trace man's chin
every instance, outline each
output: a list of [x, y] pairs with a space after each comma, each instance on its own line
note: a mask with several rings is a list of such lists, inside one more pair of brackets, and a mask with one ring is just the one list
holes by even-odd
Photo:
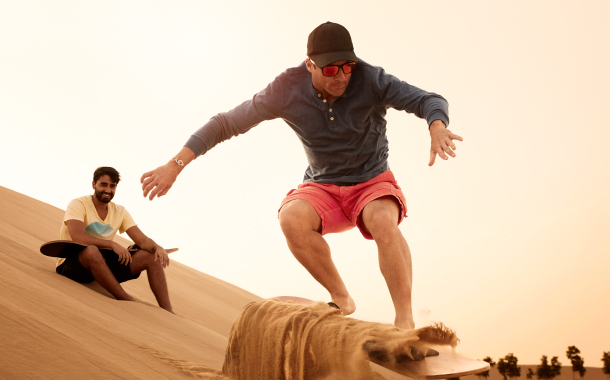
[[109, 203], [112, 199], [114, 197], [105, 197], [97, 196], [96, 194], [96, 198], [99, 199], [97, 200], [103, 203]]
[[335, 97], [339, 97], [343, 95], [346, 89], [346, 87], [345, 87], [341, 89], [330, 89], [330, 91], [328, 91], [331, 95]]

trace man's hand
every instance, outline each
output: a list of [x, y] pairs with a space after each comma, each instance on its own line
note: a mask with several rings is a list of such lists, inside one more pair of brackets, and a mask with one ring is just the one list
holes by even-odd
[[124, 247], [118, 244], [113, 242], [112, 249], [119, 257], [119, 262], [124, 265], [127, 265], [131, 263], [132, 259], [130, 252]]
[[144, 197], [147, 197], [150, 192], [149, 200], [153, 200], [155, 197], [160, 197], [166, 194], [171, 188], [182, 168], [178, 165], [172, 161], [151, 171], [144, 173], [141, 178], [142, 188]]
[[463, 138], [454, 134], [446, 128], [445, 124], [440, 120], [435, 120], [430, 126], [431, 143], [429, 167], [434, 164], [437, 154], [444, 160], [448, 160], [447, 154], [453, 157], [457, 156], [454, 152], [456, 147], [452, 140], [463, 141]]
[[[150, 192], [149, 200], [153, 200], [155, 197], [160, 197], [166, 194], [170, 189], [176, 180], [178, 175], [184, 168], [187, 165], [196, 158], [195, 153], [189, 148], [183, 147], [181, 151], [165, 165], [161, 166], [156, 169], [143, 174], [140, 181], [142, 184], [143, 196], [147, 197]], [[181, 162], [183, 166], [180, 166], [177, 161]]]
[[169, 260], [170, 261], [167, 253], [163, 247], [157, 245], [155, 252], [155, 261], [160, 260], [161, 263], [163, 268], [165, 268], [170, 265], [169, 264]]
[[159, 260], [163, 267], [164, 268], [169, 266], [169, 259], [168, 254], [163, 247], [160, 246], [151, 239], [144, 234], [137, 226], [133, 226], [126, 230], [128, 235], [132, 240], [135, 243], [143, 250], [155, 255], [155, 261]]

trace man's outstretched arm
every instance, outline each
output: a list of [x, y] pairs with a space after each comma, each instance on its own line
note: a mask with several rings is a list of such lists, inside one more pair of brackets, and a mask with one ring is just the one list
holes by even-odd
[[264, 120], [269, 120], [279, 117], [279, 113], [275, 106], [281, 103], [281, 84], [278, 77], [263, 90], [257, 94], [250, 100], [244, 102], [230, 111], [217, 114], [191, 136], [181, 151], [175, 156], [176, 160], [181, 160], [184, 166], [180, 166], [173, 157], [168, 163], [144, 174], [141, 179], [144, 198], [148, 195], [150, 200], [167, 194], [180, 172], [195, 158], [204, 154], [216, 145], [233, 137], [245, 133]]
[[183, 169], [192, 161], [196, 158], [195, 153], [190, 149], [184, 146], [179, 153], [166, 164], [143, 174], [141, 178], [142, 188], [144, 198], [150, 194], [149, 199], [152, 200], [156, 197], [160, 197], [166, 194], [170, 189]]

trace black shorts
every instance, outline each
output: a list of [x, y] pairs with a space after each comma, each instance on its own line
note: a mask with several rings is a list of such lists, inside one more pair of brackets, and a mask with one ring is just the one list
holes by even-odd
[[[66, 258], [66, 260], [60, 265], [56, 267], [56, 272], [74, 281], [81, 283], [89, 283], [95, 280], [91, 272], [83, 266], [78, 257], [78, 254], [73, 254]], [[139, 272], [132, 276], [130, 264], [124, 265], [119, 262], [119, 256], [113, 252], [108, 253], [104, 251], [101, 251], [107, 265], [119, 283], [138, 278], [140, 274]], [[129, 246], [132, 248], [138, 247], [134, 245], [135, 247]]]

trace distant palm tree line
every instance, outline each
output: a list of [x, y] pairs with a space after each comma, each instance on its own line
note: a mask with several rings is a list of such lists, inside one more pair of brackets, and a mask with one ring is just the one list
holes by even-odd
[[[538, 380], [552, 380], [561, 373], [561, 364], [556, 356], [552, 357], [549, 364], [547, 355], [542, 355], [541, 362], [537, 367], [535, 372], [529, 367], [526, 376], [528, 380], [532, 380], [536, 376]], [[521, 367], [518, 366], [518, 359], [510, 352], [506, 357], [498, 359], [497, 368], [499, 373], [503, 376], [504, 380], [517, 378], [521, 376]], [[580, 351], [574, 346], [569, 346], [566, 355], [572, 364], [573, 380], [582, 380], [586, 372], [584, 365], [584, 359], [579, 355]], [[601, 360], [603, 363], [602, 371], [610, 378], [610, 351], [604, 352]], [[492, 358], [488, 356], [482, 360], [490, 364], [492, 368], [497, 365]], [[489, 370], [476, 375], [481, 379], [486, 380], [489, 376]]]

